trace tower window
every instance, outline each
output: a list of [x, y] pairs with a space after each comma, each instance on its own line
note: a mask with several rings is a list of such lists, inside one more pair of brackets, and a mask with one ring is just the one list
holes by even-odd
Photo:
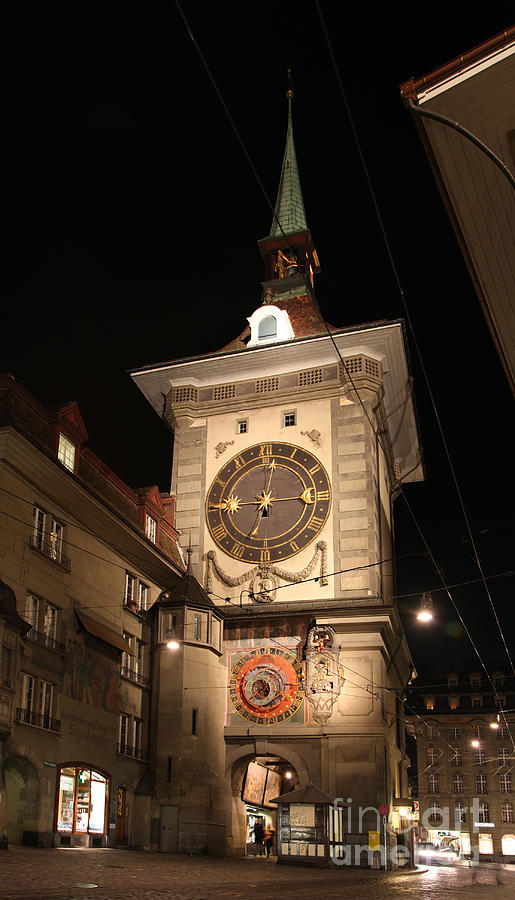
[[258, 340], [262, 340], [275, 337], [277, 336], [277, 321], [275, 316], [267, 316], [259, 323], [258, 332]]
[[246, 419], [242, 419], [237, 421], [237, 429], [236, 429], [238, 434], [244, 434], [248, 432], [248, 420]]
[[290, 411], [283, 414], [283, 423], [284, 427], [288, 427], [296, 425], [296, 416], [295, 412]]

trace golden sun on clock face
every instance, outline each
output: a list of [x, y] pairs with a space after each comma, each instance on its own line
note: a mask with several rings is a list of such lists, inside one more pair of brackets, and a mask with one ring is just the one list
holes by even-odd
[[265, 563], [289, 558], [299, 552], [319, 535], [327, 519], [331, 503], [331, 489], [328, 474], [320, 461], [306, 449], [284, 442], [272, 442], [252, 445], [233, 457], [221, 468], [208, 491], [206, 502], [206, 518], [211, 537], [223, 551], [234, 558], [254, 563]]

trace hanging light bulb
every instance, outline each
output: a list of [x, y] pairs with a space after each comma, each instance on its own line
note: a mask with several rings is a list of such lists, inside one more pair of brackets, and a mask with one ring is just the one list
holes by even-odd
[[489, 723], [490, 724], [490, 728], [494, 729], [498, 729], [500, 726], [499, 721], [500, 723], [500, 715], [498, 714], [496, 718]]
[[422, 595], [419, 610], [416, 617], [418, 621], [427, 622], [433, 619], [433, 602], [430, 593], [424, 592]]

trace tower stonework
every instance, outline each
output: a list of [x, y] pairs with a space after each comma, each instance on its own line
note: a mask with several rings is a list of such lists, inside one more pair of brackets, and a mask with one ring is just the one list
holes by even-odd
[[[326, 326], [316, 301], [314, 281], [320, 265], [305, 218], [293, 141], [290, 95], [287, 140], [276, 210], [270, 234], [259, 243], [266, 264], [262, 304], [253, 311], [244, 332], [217, 352], [133, 371], [133, 378], [151, 404], [175, 431], [171, 490], [176, 494], [176, 524], [191, 552], [192, 572], [224, 620], [222, 655], [225, 690], [203, 688], [212, 726], [201, 751], [211, 760], [224, 758], [222, 810], [215, 811], [223, 820], [226, 853], [240, 855], [248, 845], [246, 802], [252, 761], [275, 773], [274, 785], [288, 766], [297, 785], [314, 784], [334, 797], [352, 798], [348, 843], [364, 844], [378, 823], [373, 810], [361, 816], [357, 809], [390, 804], [392, 829], [402, 826], [394, 802], [408, 794], [401, 695], [413, 669], [395, 603], [392, 566], [393, 501], [400, 481], [423, 478], [402, 321], [338, 328]], [[184, 669], [184, 688], [195, 688], [186, 681], [201, 677]], [[188, 691], [175, 699], [178, 717]], [[155, 701], [155, 716], [161, 717], [159, 695]], [[178, 799], [178, 828], [181, 832], [181, 807]]]

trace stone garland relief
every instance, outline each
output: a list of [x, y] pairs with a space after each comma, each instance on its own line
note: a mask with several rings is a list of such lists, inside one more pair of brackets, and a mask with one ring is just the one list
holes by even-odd
[[237, 587], [250, 581], [250, 592], [255, 602], [266, 603], [271, 602], [276, 599], [276, 591], [278, 584], [278, 579], [288, 582], [299, 583], [310, 577], [318, 562], [320, 574], [318, 583], [321, 587], [328, 585], [327, 570], [327, 544], [324, 540], [316, 543], [314, 555], [308, 564], [301, 570], [297, 572], [288, 571], [274, 564], [260, 564], [253, 567], [239, 577], [232, 577], [225, 572], [217, 560], [216, 551], [212, 550], [207, 553], [207, 560], [205, 590], [209, 593], [213, 591], [213, 580], [215, 575], [223, 583], [230, 587]]

